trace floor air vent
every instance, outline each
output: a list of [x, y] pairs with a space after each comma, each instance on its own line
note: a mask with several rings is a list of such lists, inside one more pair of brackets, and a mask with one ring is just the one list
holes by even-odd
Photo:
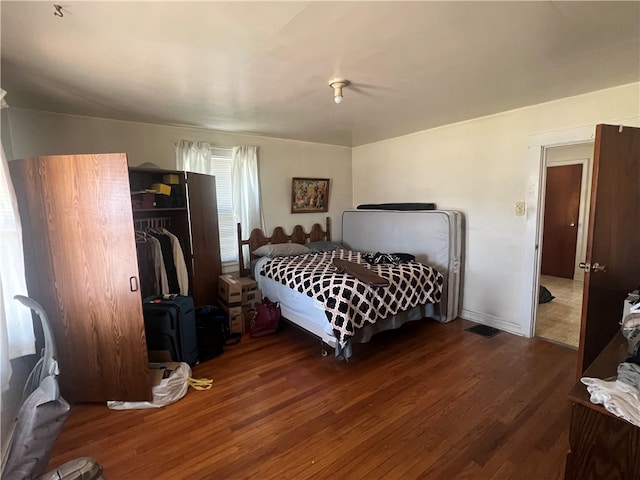
[[491, 326], [481, 325], [476, 325], [465, 330], [467, 331], [481, 335], [488, 338], [493, 337], [502, 331]]

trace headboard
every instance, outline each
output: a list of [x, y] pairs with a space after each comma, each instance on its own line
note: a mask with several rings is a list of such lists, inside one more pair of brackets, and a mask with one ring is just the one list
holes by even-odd
[[237, 226], [238, 250], [239, 271], [241, 276], [250, 276], [250, 268], [244, 264], [244, 246], [248, 246], [251, 261], [256, 257], [251, 253], [261, 246], [268, 244], [291, 243], [306, 244], [304, 243], [326, 240], [331, 241], [331, 221], [330, 217], [326, 217], [326, 227], [323, 231], [323, 227], [317, 223], [312, 226], [310, 233], [306, 233], [304, 229], [300, 224], [293, 227], [293, 231], [291, 235], [287, 235], [283, 227], [278, 226], [274, 228], [270, 237], [265, 236], [262, 230], [257, 228], [252, 230], [248, 239], [243, 239], [241, 225], [239, 222]]

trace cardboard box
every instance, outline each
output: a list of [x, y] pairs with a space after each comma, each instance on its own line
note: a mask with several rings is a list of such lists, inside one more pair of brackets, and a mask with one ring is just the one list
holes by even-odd
[[242, 314], [242, 309], [241, 305], [233, 305], [225, 304], [221, 302], [220, 306], [222, 309], [226, 314], [227, 318]]
[[225, 275], [220, 275], [218, 283], [218, 295], [221, 300], [228, 305], [242, 304], [243, 292], [246, 292], [257, 289], [257, 282], [247, 277], [235, 277], [229, 274], [223, 274]]
[[149, 366], [149, 375], [151, 386], [158, 386], [162, 380], [170, 375], [172, 371], [180, 366], [180, 362], [176, 362], [172, 361], [170, 353], [168, 350], [148, 350]]
[[262, 301], [262, 293], [260, 289], [246, 291], [242, 293], [242, 306], [249, 306], [254, 305]]
[[255, 290], [257, 289], [257, 282], [249, 277], [240, 277], [239, 280], [241, 281], [242, 285], [242, 291], [245, 292]]
[[246, 313], [250, 311], [254, 311], [255, 312], [257, 308], [257, 305], [261, 303], [262, 302], [256, 302], [252, 304], [242, 305], [241, 307], [242, 313], [246, 315]]
[[132, 194], [132, 209], [150, 209], [155, 207], [155, 194], [153, 193], [137, 192], [139, 193]]
[[238, 315], [230, 316], [229, 321], [230, 333], [245, 333], [245, 326], [244, 317], [243, 313]]
[[171, 362], [172, 360], [169, 350], [148, 350], [148, 358], [150, 363], [162, 363]]
[[154, 208], [156, 204], [155, 199], [155, 194], [151, 193], [142, 193], [141, 196], [141, 208], [143, 209], [147, 209]]
[[258, 289], [252, 292], [254, 292], [252, 300], [245, 302], [243, 302], [241, 306], [243, 314], [245, 314], [251, 310], [255, 311], [258, 304], [262, 303], [262, 291]]
[[242, 300], [242, 285], [238, 279], [229, 274], [219, 275], [218, 290], [218, 296], [225, 304], [241, 304]]
[[150, 188], [160, 194], [169, 196], [171, 193], [171, 186], [161, 183], [154, 183]]
[[167, 175], [163, 175], [163, 183], [166, 184], [171, 185], [175, 185], [179, 184], [179, 176], [175, 174], [165, 174]]

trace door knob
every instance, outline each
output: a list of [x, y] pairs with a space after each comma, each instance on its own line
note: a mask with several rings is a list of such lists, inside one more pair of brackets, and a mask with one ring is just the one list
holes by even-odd
[[575, 227], [575, 223], [571, 223], [570, 226], [571, 227]]
[[579, 267], [587, 272], [591, 271], [596, 272], [606, 272], [606, 267], [605, 265], [601, 265], [597, 262], [591, 264], [583, 262], [579, 262]]

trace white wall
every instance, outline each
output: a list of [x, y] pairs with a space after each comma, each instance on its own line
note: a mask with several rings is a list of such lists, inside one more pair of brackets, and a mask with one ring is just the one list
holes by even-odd
[[[8, 108], [11, 143], [12, 156], [8, 156], [9, 160], [31, 156], [75, 153], [126, 152], [130, 166], [136, 166], [146, 162], [152, 162], [163, 168], [176, 169], [174, 143], [180, 139], [186, 139], [206, 141], [218, 146], [255, 145], [259, 147], [259, 165], [265, 224], [269, 234], [274, 226], [284, 226], [290, 234], [292, 227], [297, 224], [303, 225], [308, 233], [312, 224], [318, 222], [324, 226], [326, 216], [331, 216], [334, 240], [341, 240], [341, 212], [352, 207], [351, 148], [215, 131], [205, 129], [148, 124], [52, 113], [30, 110]], [[328, 213], [290, 214], [292, 177], [310, 177], [331, 178], [331, 185]]]
[[[354, 204], [386, 202], [435, 202], [439, 208], [460, 210], [465, 214], [466, 226], [464, 288], [461, 317], [520, 334], [528, 334], [530, 324], [528, 298], [532, 297], [533, 280], [531, 267], [535, 253], [533, 235], [538, 215], [540, 155], [529, 151], [533, 136], [541, 133], [604, 123], [617, 123], [640, 116], [640, 83], [636, 83], [459, 123], [355, 148], [352, 152]], [[527, 201], [526, 216], [515, 216], [516, 201]]]

